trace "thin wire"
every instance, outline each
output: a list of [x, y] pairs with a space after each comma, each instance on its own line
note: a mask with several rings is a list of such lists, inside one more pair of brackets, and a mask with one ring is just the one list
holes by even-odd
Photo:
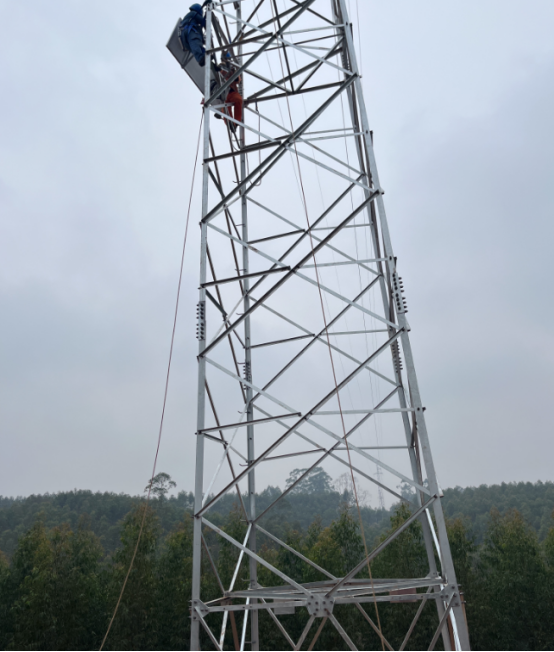
[[150, 499], [153, 481], [155, 475], [160, 448], [166, 407], [170, 374], [174, 344], [179, 305], [180, 294], [182, 282], [185, 252], [188, 232], [190, 214], [199, 149], [203, 118], [202, 114], [199, 131], [197, 147], [188, 206], [182, 251], [174, 317], [166, 376], [163, 402], [155, 456], [153, 466], [151, 479], [148, 486], [148, 492], [136, 544], [130, 564], [122, 586], [120, 594], [111, 619], [99, 650], [101, 652], [103, 649], [117, 613], [137, 554], [143, 531], [147, 512], [146, 508]]
[[[303, 203], [308, 229], [308, 233], [310, 241], [311, 251], [314, 263], [314, 267], [320, 300], [322, 315], [324, 323], [329, 354], [343, 431], [354, 492], [366, 557], [369, 557], [359, 502], [357, 489], [355, 481], [349, 444], [346, 434], [346, 429], [336, 374], [333, 355], [330, 343], [327, 321], [325, 313], [324, 302], [319, 277], [319, 272], [315, 255], [307, 204], [296, 140], [293, 140], [294, 147], [298, 169], [299, 178], [302, 191]], [[372, 575], [369, 561], [367, 563], [371, 584], [382, 646], [384, 651], [385, 647]], [[294, 134], [294, 129], [288, 93], [286, 99], [291, 131]], [[278, 49], [279, 58], [283, 77], [285, 76], [281, 53], [281, 49]], [[273, 15], [275, 17], [273, 5], [274, 4], [270, 3]]]

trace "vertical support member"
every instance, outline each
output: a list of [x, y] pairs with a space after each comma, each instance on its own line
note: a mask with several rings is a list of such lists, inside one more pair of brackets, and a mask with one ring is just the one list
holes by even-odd
[[[251, 551], [256, 552], [257, 547], [255, 519], [256, 512], [255, 494], [256, 490], [255, 469], [248, 473], [248, 519], [252, 526], [249, 538], [248, 545]], [[244, 371], [245, 380], [252, 383], [251, 332], [251, 323], [249, 315], [244, 322], [244, 352], [245, 356]], [[226, 101], [234, 104], [234, 118], [243, 123], [242, 105], [243, 89], [243, 76], [237, 79], [235, 88], [231, 87], [227, 96]], [[245, 619], [250, 614], [250, 650], [259, 651], [259, 637], [258, 610], [245, 611]], [[247, 198], [244, 188], [241, 192], [241, 206], [242, 238], [243, 242], [248, 242], [248, 221]], [[250, 425], [247, 429], [247, 458], [249, 464], [255, 459], [254, 426]], [[247, 421], [253, 421], [254, 413], [252, 401], [253, 393], [251, 386], [246, 385], [245, 389], [247, 410], [246, 415]], [[257, 561], [250, 556], [249, 563], [250, 589], [257, 588]], [[250, 307], [249, 286], [249, 279], [244, 279], [243, 284], [244, 299], [243, 306], [244, 313], [248, 313]], [[240, 181], [243, 182], [247, 174], [246, 155], [241, 152], [240, 159]], [[247, 246], [243, 246], [243, 274], [249, 274], [249, 250]], [[236, 6], [237, 23], [237, 33], [242, 29], [242, 3], [238, 2]], [[242, 123], [239, 127], [239, 142], [242, 150], [245, 145], [245, 128]], [[238, 53], [238, 66], [243, 66], [243, 47], [239, 40]], [[238, 126], [230, 122], [230, 125]]]
[[[209, 210], [208, 196], [209, 184], [209, 165], [207, 161], [209, 156], [210, 118], [211, 110], [205, 104], [210, 96], [210, 66], [205, 66], [205, 80], [203, 149], [202, 210], [200, 266], [200, 284], [198, 310], [198, 388], [196, 452], [193, 541], [193, 562], [191, 606], [191, 633], [190, 650], [200, 650], [200, 613], [197, 609], [200, 600], [202, 548], [202, 518], [199, 514], [203, 500], [204, 442], [206, 383], [206, 362], [203, 354], [206, 344], [206, 291], [203, 286], [207, 279], [207, 224], [203, 221]], [[206, 48], [211, 49], [212, 7], [210, 1], [206, 5]]]

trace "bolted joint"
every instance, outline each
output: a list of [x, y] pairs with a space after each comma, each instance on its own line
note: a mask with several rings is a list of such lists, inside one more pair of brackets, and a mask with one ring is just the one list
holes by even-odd
[[329, 598], [322, 595], [310, 594], [306, 605], [309, 614], [318, 617], [329, 617], [333, 612], [335, 602], [334, 598]]
[[196, 314], [197, 320], [196, 333], [196, 337], [199, 341], [203, 341], [206, 339], [205, 334], [206, 327], [205, 308], [205, 301], [200, 301], [197, 305]]

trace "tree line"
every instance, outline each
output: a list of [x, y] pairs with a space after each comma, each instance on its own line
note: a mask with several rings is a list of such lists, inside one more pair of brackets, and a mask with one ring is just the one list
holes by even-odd
[[[94, 650], [100, 647], [130, 563], [143, 517], [145, 524], [138, 552], [117, 614], [104, 649], [111, 650], [187, 650], [190, 631], [189, 609], [192, 556], [192, 522], [189, 507], [182, 506], [179, 517], [173, 520], [173, 505], [163, 486], [148, 504], [136, 498], [118, 524], [119, 544], [106, 551], [89, 515], [81, 514], [76, 523], [47, 524], [45, 517], [38, 517], [19, 537], [10, 555], [0, 554], [0, 648], [10, 650]], [[449, 536], [458, 577], [464, 596], [472, 646], [476, 650], [546, 650], [554, 648], [554, 531], [552, 524], [541, 534], [526, 515], [524, 504], [521, 509], [489, 510], [484, 529], [480, 521], [476, 533], [471, 520], [459, 513], [448, 521]], [[290, 508], [284, 505], [273, 523], [263, 525], [272, 532], [278, 525], [280, 537], [338, 577], [363, 557], [364, 548], [357, 518], [347, 491], [341, 493], [304, 485], [287, 500], [325, 505], [324, 499], [335, 505], [333, 518], [316, 516], [304, 525], [296, 518], [283, 520]], [[426, 555], [420, 527], [416, 521], [375, 559], [371, 568], [373, 577], [416, 577], [426, 575]], [[418, 604], [380, 604], [377, 613], [383, 634], [394, 649], [399, 649]], [[261, 555], [282, 570], [307, 582], [322, 579], [315, 570], [284, 549], [277, 549], [270, 540], [260, 537]], [[381, 649], [380, 640], [354, 607], [336, 607], [335, 615], [353, 637], [358, 649]], [[224, 587], [229, 587], [238, 551], [206, 529], [205, 536], [214, 550], [213, 560]], [[406, 649], [425, 649], [437, 625], [436, 610], [429, 600]], [[236, 501], [209, 519], [236, 539], [244, 538], [245, 523]], [[369, 546], [375, 545], [410, 516], [406, 504], [397, 504], [387, 515], [387, 526], [366, 536]], [[262, 612], [260, 619], [261, 636], [267, 650], [287, 649], [287, 643], [273, 621]], [[218, 597], [222, 592], [208, 559], [203, 559], [203, 591], [207, 599]], [[341, 650], [346, 646], [332, 626], [324, 627], [314, 649]], [[302, 609], [280, 617], [293, 638], [298, 638], [308, 618]], [[279, 584], [276, 577], [261, 567], [259, 580], [262, 585]], [[247, 564], [242, 564], [235, 587], [247, 587]], [[234, 649], [233, 627], [227, 627], [226, 649]], [[367, 613], [377, 622], [375, 605], [366, 605]], [[470, 504], [484, 501], [483, 496], [471, 496]], [[240, 635], [243, 614], [234, 623]], [[206, 638], [204, 649], [214, 649]]]

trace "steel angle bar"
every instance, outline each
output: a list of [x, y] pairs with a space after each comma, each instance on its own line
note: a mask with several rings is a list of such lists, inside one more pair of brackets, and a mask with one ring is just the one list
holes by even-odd
[[[222, 466], [227, 456], [227, 448], [223, 454], [209, 484], [206, 492], [202, 495], [201, 502], [201, 507], [209, 495], [212, 487], [215, 481], [218, 476]], [[228, 447], [231, 448], [235, 437], [238, 431], [238, 427], [232, 435], [230, 441], [229, 439]], [[241, 419], [245, 416], [247, 407], [245, 406], [242, 411], [241, 415]], [[232, 477], [235, 477], [234, 472]], [[244, 456], [240, 455], [242, 456], [244, 460]], [[235, 452], [237, 452], [234, 448]]]
[[422, 599], [417, 611], [413, 619], [402, 643], [399, 649], [399, 652], [403, 652], [419, 619], [424, 607], [427, 602], [428, 595], [433, 587], [429, 587], [425, 595], [425, 598]]
[[328, 616], [329, 619], [333, 624], [341, 636], [345, 641], [350, 649], [351, 650], [357, 650], [357, 648], [347, 634], [335, 617], [331, 612]]
[[362, 334], [368, 334], [382, 332], [388, 332], [388, 329], [375, 329], [371, 330], [352, 331], [332, 332], [326, 333], [330, 336], [338, 336]]
[[[255, 43], [262, 41], [262, 42], [268, 38], [268, 34], [260, 34], [260, 35], [253, 37], [247, 39], [241, 40], [240, 44], [242, 45], [246, 44]], [[222, 51], [227, 51], [233, 47], [233, 46], [228, 43], [223, 44], [225, 45], [210, 48], [210, 50], [206, 50], [206, 54], [213, 54]]]
[[316, 92], [333, 88], [340, 86], [341, 82], [331, 82], [333, 83], [323, 84], [316, 86], [312, 86], [305, 88], [297, 88], [294, 92], [290, 92], [279, 94], [266, 95], [256, 99], [251, 99], [249, 98], [244, 101], [244, 105], [249, 109], [249, 104], [276, 100], [301, 95], [312, 92]]
[[266, 83], [287, 93], [288, 91], [285, 87], [271, 80], [256, 72], [249, 68], [244, 71], [244, 72]]
[[[402, 496], [389, 487], [369, 475], [356, 466], [351, 464], [334, 453], [330, 453], [330, 457], [334, 459], [359, 475], [363, 477], [377, 486], [386, 491], [402, 502], [407, 502], [413, 505], [412, 501], [408, 501]], [[318, 446], [316, 442], [300, 432], [296, 430], [295, 434], [300, 438], [314, 446]], [[258, 411], [266, 412], [257, 406], [255, 406]], [[286, 428], [286, 424], [279, 424], [281, 425]]]
[[354, 132], [354, 133], [339, 134], [326, 136], [320, 136], [316, 138], [304, 138], [300, 141], [304, 143], [309, 143], [322, 140], [332, 140], [340, 138], [344, 138], [357, 137], [363, 134]]
[[301, 585], [281, 571], [242, 544], [202, 516], [201, 520], [211, 529], [224, 538], [237, 548], [252, 558], [279, 577], [288, 584], [294, 587], [303, 594], [309, 595], [309, 592]]
[[[343, 225], [347, 224], [355, 218], [375, 198], [372, 194], [368, 199], [364, 200], [353, 212], [348, 215], [338, 227], [324, 238], [268, 290], [256, 301], [240, 316], [229, 326], [206, 346], [202, 354], [205, 355], [229, 333], [239, 325], [273, 294], [278, 289], [289, 279], [294, 275], [304, 279], [313, 284], [318, 285], [315, 281], [303, 275], [298, 271], [302, 265], [330, 242]], [[352, 302], [348, 299], [328, 288], [320, 284], [320, 288], [337, 297], [372, 316], [388, 324], [396, 329], [397, 325]], [[282, 265], [279, 261], [268, 255], [256, 250], [259, 254], [277, 264]], [[213, 225], [209, 225], [214, 229], [218, 231], [227, 237], [237, 240], [239, 239], [224, 232]], [[248, 247], [247, 242], [241, 241], [242, 245]]]
[[279, 419], [298, 417], [302, 416], [300, 412], [295, 413], [287, 414], [261, 419], [230, 424], [224, 425], [219, 425], [215, 427], [206, 428], [201, 431], [203, 434], [214, 431], [244, 427], [252, 425], [270, 422]]
[[276, 587], [266, 587], [251, 589], [241, 589], [230, 592], [229, 597], [234, 599], [257, 598], [261, 598], [275, 600], [279, 601], [279, 605], [282, 600], [299, 600], [304, 598], [299, 592], [292, 589], [288, 586], [283, 586]]
[[401, 326], [373, 312], [354, 302], [353, 302], [343, 295], [329, 288], [321, 283], [314, 280], [298, 271], [297, 272], [294, 268], [290, 271], [298, 277], [316, 286], [320, 289], [334, 297], [352, 305], [355, 308], [369, 315], [375, 319], [384, 323], [391, 327], [391, 329], [398, 330]]
[[248, 243], [249, 246], [260, 243], [261, 242], [265, 242], [290, 236], [300, 234], [306, 231], [298, 229], [293, 231], [292, 231], [265, 237], [254, 240], [249, 240]]
[[315, 619], [315, 615], [311, 615], [301, 635], [299, 640], [294, 649], [296, 650], [300, 650], [305, 639], [310, 630]]
[[[338, 203], [348, 196], [353, 186], [351, 186], [342, 193], [339, 197], [310, 227], [309, 231], [304, 229], [305, 233], [290, 247], [288, 251], [283, 254], [279, 260], [280, 262], [289, 255], [295, 247], [299, 245], [304, 238], [310, 233], [312, 233], [312, 238], [320, 243], [322, 239], [315, 235], [313, 233], [317, 224], [338, 205]], [[248, 200], [284, 222], [300, 230], [298, 225], [253, 199], [249, 195]], [[375, 270], [357, 262], [356, 259], [339, 249], [327, 243], [328, 248], [349, 260], [357, 264], [363, 269], [375, 274]], [[256, 283], [251, 289], [251, 291], [256, 290]], [[335, 227], [326, 227], [325, 230], [337, 228]], [[341, 228], [349, 228], [348, 225]]]
[[[271, 608], [268, 608], [267, 611], [272, 619], [287, 641], [294, 651], [295, 645], [293, 641], [285, 629], [276, 616]], [[265, 603], [265, 601], [262, 597], [262, 603]]]
[[[346, 175], [305, 154], [296, 148], [291, 146], [287, 146], [286, 149], [316, 165], [337, 176], [366, 190], [371, 191], [375, 190], [361, 182], [357, 181]], [[340, 163], [357, 174], [360, 174], [360, 171], [347, 164]], [[331, 155], [325, 152], [321, 152], [327, 156], [334, 159], [335, 158]], [[303, 140], [299, 139], [297, 142], [303, 143]], [[335, 159], [338, 163], [340, 159]]]
[[282, 492], [278, 498], [271, 503], [259, 514], [257, 516], [254, 522], [257, 526], [258, 521], [278, 503], [284, 498], [297, 486], [318, 466], [330, 455], [333, 449], [328, 450], [330, 451], [324, 450], [322, 456], [313, 464], [309, 467], [290, 485]]
[[[286, 490], [282, 492], [278, 498], [268, 505], [264, 511], [256, 517], [255, 524], [269, 511], [291, 491], [306, 477], [329, 456], [337, 449], [342, 442], [347, 442], [348, 438], [358, 429], [360, 424], [357, 424], [341, 438], [337, 435], [335, 435], [326, 429], [318, 425], [318, 428], [327, 434], [333, 436], [338, 442], [330, 448], [321, 450], [322, 454], [320, 458], [316, 460], [316, 462], [306, 469], [292, 484], [288, 486]], [[309, 420], [307, 421], [313, 425], [317, 425]]]
[[[232, 75], [226, 83], [219, 87], [210, 100], [213, 102], [218, 96], [228, 89], [231, 84], [239, 77], [242, 72], [254, 62], [273, 42], [277, 42], [297, 50], [302, 53], [320, 62], [337, 70], [347, 76], [355, 75], [352, 71], [330, 62], [330, 61], [316, 55], [305, 48], [283, 38], [282, 34], [286, 31], [287, 27], [298, 19], [300, 14], [308, 7], [305, 6], [311, 4], [316, 0], [307, 0], [307, 2], [302, 3], [303, 7], [285, 26], [272, 33], [265, 30], [260, 26], [238, 19], [238, 21], [258, 32], [269, 37], [267, 41], [262, 46], [243, 66]], [[231, 16], [223, 11], [214, 7], [214, 11], [223, 15]]]
[[[352, 443], [348, 443], [349, 449], [368, 459], [387, 471], [408, 483], [415, 488], [427, 495], [431, 495], [430, 491], [422, 485], [388, 465], [379, 459], [370, 455]], [[323, 428], [318, 424], [321, 430], [337, 441], [342, 441], [342, 437], [331, 431]], [[315, 426], [316, 422], [306, 417], [307, 422]]]
[[[265, 133], [247, 124], [237, 120], [230, 115], [218, 109], [223, 107], [212, 106], [210, 109], [214, 114], [218, 115], [224, 120], [232, 122], [237, 125], [242, 127], [261, 138], [265, 138], [265, 142], [259, 144], [269, 147], [272, 143], [276, 146], [282, 143], [287, 137], [285, 133], [284, 137], [272, 137]], [[242, 155], [244, 152], [240, 149], [238, 149], [233, 151], [235, 155]], [[233, 152], [226, 155], [227, 158], [233, 156]], [[263, 164], [267, 159], [261, 162]]]
[[331, 415], [350, 414], [363, 414], [386, 413], [413, 412], [416, 410], [413, 408], [393, 408], [389, 409], [375, 409], [353, 410], [325, 411], [319, 411], [313, 416], [320, 416], [324, 415], [327, 416]]
[[292, 24], [298, 19], [315, 0], [305, 0], [301, 5], [296, 14], [278, 30], [272, 34], [248, 22], [231, 15], [213, 6], [213, 10], [222, 15], [230, 17], [245, 26], [249, 26], [258, 32], [270, 36], [267, 40], [261, 47], [246, 63], [242, 65], [229, 77], [225, 83], [221, 85], [205, 103], [207, 107], [216, 100], [218, 96], [226, 92], [230, 87], [255, 60], [274, 42], [279, 38], [279, 34], [286, 30]]
[[[343, 588], [339, 589], [337, 596], [345, 597], [352, 596], [361, 596], [367, 593], [372, 593], [379, 594], [402, 589], [414, 589], [414, 591], [420, 588], [440, 586], [442, 577], [438, 579], [429, 577], [422, 579], [400, 579], [395, 581], [391, 580], [381, 579], [374, 580], [372, 584], [371, 579], [365, 579], [357, 582], [349, 581]], [[321, 591], [325, 591], [332, 587], [328, 586], [322, 588]]]
[[[363, 224], [358, 224], [348, 225], [345, 229], [369, 228], [372, 226], [371, 223], [361, 223]], [[312, 230], [316, 231], [320, 231], [329, 230], [335, 228], [332, 226], [328, 226], [324, 227], [319, 227]], [[357, 260], [358, 259], [353, 259], [354, 263], [359, 265], [361, 261]]]
[[[252, 144], [239, 149], [234, 150], [218, 155], [213, 155], [205, 161], [209, 163], [239, 156], [252, 153], [269, 147], [273, 147], [286, 138], [286, 134], [282, 135], [284, 136], [272, 137], [271, 140]], [[225, 197], [225, 194], [220, 190], [221, 197]], [[252, 128], [252, 131], [256, 134], [256, 130]], [[261, 132], [257, 132], [261, 137]], [[222, 114], [219, 111], [218, 114]]]
[[[408, 449], [409, 447], [405, 445], [401, 446], [363, 446], [358, 448], [361, 450], [380, 450], [401, 449]], [[346, 446], [345, 448], [337, 448], [334, 450], [347, 450]]]
[[392, 647], [382, 633], [382, 631], [378, 628], [362, 606], [358, 603], [355, 603], [356, 608], [357, 608], [376, 633], [380, 638], [386, 647], [392, 652], [394, 651]]
[[[244, 614], [243, 624], [241, 637], [240, 648], [240, 652], [243, 652], [245, 648], [245, 644], [247, 625], [249, 610], [247, 610]], [[247, 601], [247, 605], [250, 604], [250, 600], [248, 598]]]
[[[317, 31], [329, 30], [333, 30], [339, 27], [344, 27], [344, 25], [338, 25], [334, 23], [331, 25], [311, 28], [307, 28], [296, 30], [290, 30], [283, 34], [289, 36], [294, 34], [303, 33], [307, 33]], [[336, 38], [335, 34], [328, 36], [327, 39], [333, 36]]]
[[[308, 75], [299, 85], [296, 90], [296, 95], [300, 91], [305, 84], [321, 67], [324, 64], [318, 61], [314, 61], [296, 70], [289, 76], [284, 77], [277, 81], [280, 83], [284, 83], [290, 79], [299, 76], [305, 72], [311, 71]], [[247, 103], [251, 103], [257, 101], [264, 101], [274, 99], [280, 99], [273, 97], [263, 97], [266, 93], [270, 91], [272, 87], [267, 87], [260, 90], [248, 97], [245, 101]], [[323, 58], [327, 59], [337, 55], [342, 50], [342, 39], [337, 43], [335, 44]], [[290, 91], [287, 96], [294, 95]]]
[[438, 497], [435, 495], [406, 520], [405, 522], [390, 535], [366, 557], [360, 562], [346, 575], [327, 593], [327, 597], [331, 597], [335, 592], [351, 578], [355, 577], [364, 567], [394, 540], [416, 520]]
[[[411, 593], [413, 594], [393, 595], [369, 595], [349, 597], [337, 597], [335, 600], [335, 604], [361, 604], [386, 603], [394, 602], [395, 603], [408, 603], [420, 601], [426, 598], [426, 594], [422, 593]], [[433, 599], [436, 601], [442, 597], [440, 593], [430, 593], [428, 599]]]
[[293, 457], [297, 457], [305, 455], [318, 453], [326, 449], [320, 447], [315, 449], [307, 451], [302, 451], [295, 453], [286, 454], [273, 456], [265, 458], [264, 462], [280, 459], [288, 458]]
[[[243, 27], [239, 29], [237, 35], [235, 39], [235, 43], [239, 45], [242, 38], [242, 36], [248, 37], [257, 30], [255, 28], [249, 32], [243, 34], [244, 24]], [[301, 1], [300, 3], [296, 2], [297, 7], [291, 7], [278, 14], [280, 18], [282, 18], [288, 15], [303, 4]], [[272, 16], [271, 18], [264, 21], [258, 26], [263, 28], [276, 22], [276, 17]], [[247, 20], [245, 24], [250, 24], [252, 19], [256, 12], [253, 12]]]
[[[313, 9], [308, 9], [308, 13], [312, 14], [325, 22], [329, 23], [329, 24], [334, 26], [335, 24], [333, 21]], [[301, 1], [297, 0], [292, 0], [292, 1], [295, 5], [299, 5]]]
[[233, 277], [225, 278], [210, 282], [204, 283], [202, 287], [209, 287], [243, 280], [249, 278], [255, 278], [263, 275], [267, 275], [290, 270], [290, 267], [282, 267], [268, 270], [264, 270], [259, 272], [254, 272]]
[[221, 580], [216, 566], [214, 562], [208, 546], [207, 545], [203, 533], [201, 536], [203, 546], [206, 553], [208, 557], [209, 562], [216, 579], [223, 594], [225, 591], [223, 584]]
[[[280, 30], [282, 26], [279, 14], [279, 10], [276, 3], [276, 0], [270, 0], [270, 2], [272, 9], [275, 13], [276, 21], [277, 25]], [[281, 47], [278, 46], [277, 49], [282, 49], [284, 57], [287, 70], [288, 73], [291, 74], [291, 70], [290, 66], [289, 57], [287, 52], [287, 48], [281, 44]], [[294, 85], [291, 79], [290, 84], [291, 88], [294, 92]]]
[[[244, 194], [244, 190], [252, 180], [267, 173], [287, 151], [287, 145], [309, 128], [317, 119], [334, 101], [347, 88], [353, 83], [354, 77], [347, 80], [310, 116], [284, 141], [277, 146], [275, 151], [271, 153], [268, 157], [240, 182], [227, 196], [224, 201], [220, 202], [205, 215], [202, 219], [203, 222], [209, 222], [217, 214], [221, 211], [225, 204], [229, 204], [230, 200], [237, 195]], [[229, 120], [230, 116], [225, 115], [225, 119]], [[248, 127], [244, 123], [240, 123], [241, 126]], [[270, 140], [270, 137], [264, 136]]]
[[[242, 472], [228, 485], [208, 503], [203, 505], [201, 510], [194, 515], [199, 516], [224, 495], [230, 488], [236, 484], [271, 453], [275, 450], [304, 422], [308, 422], [337, 440], [342, 440], [335, 434], [309, 419], [310, 415], [324, 405], [361, 372], [369, 362], [379, 355], [399, 337], [400, 333], [396, 333], [389, 340], [373, 353], [344, 379], [339, 383], [310, 410], [300, 418], [297, 422], [275, 441], [259, 456], [250, 464], [249, 469]], [[391, 468], [377, 460], [363, 451], [359, 451], [361, 455], [375, 461], [388, 470], [428, 494], [428, 490]], [[250, 386], [256, 391], [291, 412], [295, 411], [275, 397], [257, 388], [251, 383], [243, 379], [242, 382]], [[238, 378], [235, 374], [204, 355], [205, 360], [228, 375]], [[351, 444], [352, 449], [356, 448]]]
[[[255, 6], [247, 20], [250, 22], [257, 13], [262, 5], [266, 0], [259, 0], [258, 4]], [[239, 29], [232, 43], [235, 46], [242, 41], [245, 35], [242, 29]]]
[[[233, 591], [240, 567], [244, 554], [244, 549], [241, 549], [233, 575], [229, 587], [229, 592]], [[251, 524], [249, 524], [244, 538], [243, 548], [245, 548], [249, 538], [251, 530]]]
[[[379, 259], [363, 259], [351, 261], [347, 261], [326, 263], [319, 263], [316, 265], [305, 265], [304, 268], [310, 268], [315, 267], [319, 268], [326, 267], [334, 267], [343, 266], [358, 265], [362, 263], [370, 263], [377, 262], [385, 260], [381, 258]], [[322, 227], [326, 230], [333, 227]], [[361, 226], [370, 226], [366, 224]], [[364, 331], [367, 332], [374, 332], [372, 331]]]
[[[328, 52], [323, 57], [325, 62], [334, 57], [342, 53], [344, 46], [344, 40], [342, 37], [338, 37], [336, 41], [334, 46], [330, 48]], [[324, 64], [323, 62], [316, 62], [316, 64], [307, 74], [298, 86], [298, 90], [301, 90], [316, 73], [321, 69]]]
[[428, 649], [430, 651], [434, 650], [436, 644], [440, 635], [441, 635], [454, 602], [455, 596], [452, 596], [444, 613], [442, 617]]
[[196, 617], [200, 622], [216, 649], [217, 650], [221, 651], [221, 648], [217, 640], [214, 636], [209, 627], [205, 621], [198, 607], [195, 607]]
[[[218, 425], [220, 423], [219, 418], [207, 380], [205, 384], [206, 393], [209, 400], [213, 415], [216, 422]], [[247, 515], [246, 509], [238, 485], [236, 488], [238, 497], [244, 517]], [[235, 477], [235, 471], [228, 451], [226, 449], [226, 457], [232, 476]], [[236, 449], [228, 444], [222, 432], [220, 432], [220, 438], [225, 444], [225, 446], [230, 448], [238, 455], [244, 458]]]
[[[326, 341], [323, 337], [325, 333], [325, 327], [299, 352], [285, 364], [277, 374], [263, 387], [265, 391], [299, 359], [308, 351], [315, 342], [320, 342], [334, 350], [357, 364], [361, 361], [337, 346]], [[308, 331], [292, 320], [266, 305], [263, 307], [292, 325], [306, 332], [307, 336], [309, 335]], [[396, 387], [398, 382], [390, 379], [367, 364], [366, 369], [370, 372]], [[351, 309], [351, 305], [347, 305], [328, 325], [328, 327], [344, 316], [345, 312]], [[363, 293], [369, 289], [376, 283], [378, 279], [374, 279], [362, 292]]]
[[307, 333], [309, 334], [278, 340], [256, 344], [251, 346], [251, 349], [257, 348], [261, 348], [289, 342], [293, 341], [302, 340], [308, 338], [312, 338], [316, 335], [312, 333]]
[[[239, 554], [239, 555], [231, 581], [229, 587], [229, 593], [233, 590], [236, 579], [238, 575], [244, 554], [242, 549]], [[224, 611], [224, 615], [222, 625], [220, 641], [220, 644], [223, 648], [223, 643], [225, 635], [226, 630], [227, 618], [227, 614], [230, 610], [226, 608], [222, 611]], [[246, 532], [243, 545], [245, 546], [249, 538], [251, 529], [251, 525], [249, 524]], [[224, 595], [226, 590], [223, 590]]]
[[306, 557], [296, 550], [284, 542], [274, 535], [270, 533], [259, 525], [257, 523], [255, 526], [259, 532], [263, 533], [263, 534], [271, 539], [279, 545], [295, 555], [301, 559], [306, 563], [331, 579], [336, 579], [336, 577], [311, 560]]
[[[280, 599], [278, 605], [272, 605], [266, 602], [254, 603], [250, 602], [250, 600], [255, 598], [248, 595], [246, 604], [218, 605], [208, 606], [210, 613], [241, 612], [259, 611], [261, 610], [268, 611], [275, 608], [276, 606], [285, 607], [304, 607], [307, 601], [306, 598], [298, 597], [294, 599], [281, 601]], [[262, 600], [263, 598], [258, 595], [256, 598]]]
[[202, 433], [204, 436], [210, 440], [222, 445], [225, 447], [228, 445], [226, 441], [208, 434], [204, 431]]
[[[371, 188], [366, 184], [362, 183], [360, 179], [368, 177], [365, 173], [350, 165], [346, 162], [332, 155], [320, 147], [312, 144], [312, 140], [307, 140], [297, 136], [292, 143], [300, 143], [308, 145], [308, 146], [339, 164], [356, 173], [359, 177], [355, 180], [331, 168], [299, 151], [295, 148], [288, 147], [289, 151], [295, 154], [298, 154], [313, 163], [345, 179], [350, 181], [352, 185], [357, 185], [368, 191], [375, 191], [375, 188]], [[273, 121], [267, 116], [251, 109], [247, 107], [249, 111], [262, 118], [269, 123], [285, 132], [285, 135], [291, 135], [294, 133], [277, 122]], [[335, 136], [335, 138], [344, 138], [349, 137], [345, 134]]]

